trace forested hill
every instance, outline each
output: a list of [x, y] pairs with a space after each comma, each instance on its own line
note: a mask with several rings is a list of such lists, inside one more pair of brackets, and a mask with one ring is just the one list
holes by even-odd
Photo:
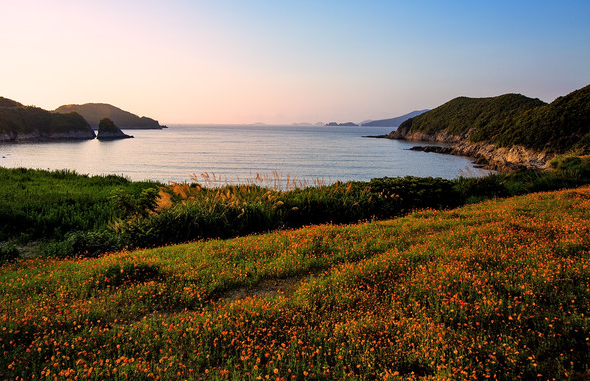
[[590, 146], [590, 85], [557, 99], [550, 104], [518, 94], [509, 94], [488, 98], [472, 98], [462, 97], [456, 98], [428, 112], [408, 120], [400, 125], [397, 131], [391, 133], [390, 138], [411, 139], [414, 134], [434, 135], [438, 134], [449, 135], [473, 142], [488, 142], [501, 147], [510, 147], [518, 145], [531, 149], [555, 153], [563, 153], [573, 150], [586, 154]]
[[61, 106], [54, 111], [60, 113], [68, 113], [73, 111], [77, 112], [84, 117], [93, 128], [97, 129], [101, 119], [108, 118], [114, 122], [118, 126], [122, 129], [160, 129], [165, 127], [160, 125], [158, 121], [147, 117], [140, 117], [134, 114], [109, 104], [99, 103], [89, 103], [80, 105], [73, 104]]
[[32, 106], [25, 106], [15, 101], [6, 98], [0, 97], [0, 141], [22, 141], [41, 140], [64, 139], [93, 139], [96, 135], [81, 115], [74, 112], [66, 114], [57, 114]]
[[0, 108], [8, 108], [19, 107], [23, 107], [25, 106], [20, 103], [15, 101], [7, 98], [1, 97], [0, 98]]

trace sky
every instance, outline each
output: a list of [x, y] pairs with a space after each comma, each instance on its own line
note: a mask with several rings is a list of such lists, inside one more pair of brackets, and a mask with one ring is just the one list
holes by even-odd
[[229, 124], [254, 123], [278, 124], [359, 121], [396, 117], [415, 110], [434, 108], [458, 96], [482, 97], [519, 93], [548, 102], [590, 83], [590, 1], [500, 0], [489, 1], [305, 0], [0, 0], [0, 96], [51, 110], [65, 104], [108, 103], [142, 116], [149, 116], [165, 124], [198, 123]]

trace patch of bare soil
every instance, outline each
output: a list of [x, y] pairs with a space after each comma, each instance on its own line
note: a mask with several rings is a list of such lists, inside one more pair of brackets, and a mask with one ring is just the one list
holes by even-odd
[[222, 299], [234, 300], [238, 299], [242, 299], [250, 297], [258, 297], [277, 296], [290, 297], [298, 288], [303, 278], [304, 277], [293, 277], [295, 278], [275, 279], [270, 279], [264, 280], [254, 286], [244, 287], [228, 291], [223, 295]]

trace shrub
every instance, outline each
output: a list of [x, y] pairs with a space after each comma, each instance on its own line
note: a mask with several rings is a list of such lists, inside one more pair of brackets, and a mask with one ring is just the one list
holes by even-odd
[[20, 256], [20, 252], [17, 247], [11, 244], [7, 244], [3, 245], [0, 245], [0, 265], [6, 262], [9, 262], [18, 259]]
[[59, 241], [54, 241], [46, 245], [43, 250], [43, 254], [46, 256], [61, 258], [76, 256], [91, 257], [95, 257], [103, 253], [121, 250], [123, 246], [120, 236], [109, 230], [102, 230], [98, 231], [83, 232], [79, 231], [66, 234], [65, 240]]

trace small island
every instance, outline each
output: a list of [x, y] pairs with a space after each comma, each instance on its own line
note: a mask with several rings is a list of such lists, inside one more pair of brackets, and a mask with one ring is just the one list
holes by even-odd
[[133, 138], [133, 136], [128, 135], [122, 132], [120, 128], [116, 126], [114, 122], [108, 118], [104, 118], [100, 120], [98, 127], [97, 140], [115, 140], [120, 139]]

